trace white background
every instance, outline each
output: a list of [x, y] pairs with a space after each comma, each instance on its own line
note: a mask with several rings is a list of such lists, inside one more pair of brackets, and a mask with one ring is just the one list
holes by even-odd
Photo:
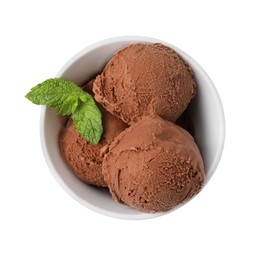
[[[269, 10], [265, 1], [168, 1], [120, 1], [116, 0], [110, 1], [33, 1], [0, 1], [0, 42], [1, 90], [0, 101], [1, 114], [0, 227], [0, 259], [155, 259], [269, 259], [269, 215], [268, 118], [268, 78], [269, 42], [268, 38]], [[40, 108], [30, 103], [24, 97], [31, 87], [55, 75], [68, 59], [85, 47], [100, 40], [121, 35], [139, 35], [157, 38], [177, 46], [189, 54], [201, 64], [214, 82], [222, 100], [226, 118], [226, 139], [224, 153], [215, 174], [203, 191], [191, 202], [178, 210], [162, 217], [149, 220], [131, 221], [110, 218], [91, 211], [73, 200], [57, 183], [47, 167], [42, 153], [39, 134], [39, 124]]]

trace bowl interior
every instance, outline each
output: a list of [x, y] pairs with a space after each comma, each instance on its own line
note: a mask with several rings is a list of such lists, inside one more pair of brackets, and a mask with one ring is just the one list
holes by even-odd
[[[211, 178], [219, 162], [223, 148], [224, 140], [224, 116], [222, 106], [217, 92], [212, 82], [202, 68], [188, 55], [176, 47], [162, 41], [154, 39], [142, 37], [118, 37], [97, 43], [83, 50], [73, 57], [60, 71], [57, 76], [73, 81], [81, 85], [102, 71], [105, 65], [112, 57], [116, 51], [134, 42], [160, 42], [171, 47], [178, 52], [185, 61], [192, 67], [197, 83], [197, 94], [195, 98], [191, 103], [188, 109], [194, 128], [194, 137], [203, 157], [207, 177], [207, 181]], [[103, 188], [98, 188], [85, 184], [76, 178], [63, 160], [59, 147], [58, 137], [62, 126], [56, 111], [42, 106], [41, 117], [41, 139], [44, 154], [49, 167], [55, 177], [64, 189], [74, 198], [84, 205], [100, 213], [114, 217], [128, 219], [141, 219], [150, 218], [162, 215], [164, 213], [151, 214], [147, 214], [136, 211], [126, 206], [114, 202], [107, 189]]]

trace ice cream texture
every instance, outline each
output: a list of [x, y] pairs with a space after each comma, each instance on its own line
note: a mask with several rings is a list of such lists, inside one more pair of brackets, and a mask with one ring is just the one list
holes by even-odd
[[67, 163], [78, 178], [86, 183], [108, 188], [114, 200], [140, 211], [149, 213], [164, 212], [172, 209], [179, 204], [187, 201], [201, 191], [206, 179], [202, 157], [192, 135], [195, 133], [190, 115], [186, 109], [196, 93], [196, 84], [192, 70], [174, 50], [160, 43], [134, 43], [118, 51], [96, 78], [82, 87], [86, 91], [93, 95], [101, 111], [104, 131], [100, 141], [97, 145], [92, 144], [78, 134], [71, 119], [69, 119], [60, 136], [60, 144], [63, 156]]
[[142, 117], [153, 113], [160, 116], [165, 119], [174, 122], [180, 116], [196, 93], [196, 86], [192, 70], [174, 50], [160, 43], [151, 44], [147, 43], [135, 43], [117, 52], [94, 82], [93, 91], [95, 94], [95, 99], [100, 103], [111, 113], [131, 125], [139, 121]]
[[205, 173], [202, 158], [198, 148], [190, 134], [182, 128], [159, 117], [145, 117], [142, 120], [128, 128], [116, 137], [104, 159], [103, 164], [103, 174], [112, 195], [115, 200], [121, 203], [126, 204], [137, 210], [150, 213], [167, 211], [197, 194], [203, 186], [205, 179]]
[[[62, 154], [65, 160], [76, 176], [85, 183], [92, 184], [97, 186], [106, 187], [107, 185], [103, 178], [102, 169], [102, 164], [103, 158], [108, 149], [109, 146], [116, 136], [128, 126], [128, 125], [116, 117], [112, 115], [99, 105], [99, 110], [100, 108], [102, 114], [103, 132], [100, 142], [96, 145], [89, 142], [78, 133], [75, 127], [72, 119], [70, 118], [65, 126], [62, 131], [59, 138]], [[91, 93], [92, 87], [92, 81], [83, 86], [83, 89]]]

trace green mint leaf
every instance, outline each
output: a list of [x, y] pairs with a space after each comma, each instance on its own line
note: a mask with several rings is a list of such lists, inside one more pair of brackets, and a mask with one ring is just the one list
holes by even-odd
[[73, 114], [80, 103], [86, 101], [88, 97], [87, 96], [88, 93], [84, 92], [81, 88], [74, 83], [64, 79], [60, 78], [52, 78], [54, 79], [49, 79], [43, 82], [32, 88], [26, 97], [35, 104], [44, 105], [55, 108], [59, 109], [59, 113], [63, 115], [69, 115]]
[[72, 115], [74, 121], [75, 127], [80, 135], [81, 135], [87, 140], [94, 144], [98, 143], [101, 137], [103, 130], [101, 117], [101, 113], [99, 109], [95, 103], [93, 98], [87, 93], [88, 94], [87, 101], [79, 105], [76, 110], [73, 114], [73, 117]]
[[58, 109], [61, 115], [72, 115], [76, 128], [79, 134], [92, 143], [97, 144], [101, 137], [103, 130], [101, 117], [101, 113], [94, 100], [92, 96], [88, 93], [84, 91], [78, 86], [74, 83], [64, 79], [60, 78], [53, 78], [45, 81], [32, 88], [29, 93], [25, 97], [27, 98], [35, 104], [44, 105]]

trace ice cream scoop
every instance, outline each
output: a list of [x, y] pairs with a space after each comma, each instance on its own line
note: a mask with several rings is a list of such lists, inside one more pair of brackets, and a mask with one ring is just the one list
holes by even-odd
[[139, 121], [145, 115], [155, 114], [167, 120], [174, 122], [180, 116], [196, 93], [196, 85], [191, 68], [185, 62], [174, 50], [162, 44], [158, 43], [153, 44], [147, 43], [136, 43], [129, 46], [118, 51], [106, 66], [101, 74], [97, 76], [93, 86], [93, 90], [96, 100], [102, 104], [109, 112], [131, 125]]
[[109, 149], [103, 161], [102, 171], [111, 193], [113, 197], [116, 201], [127, 205], [137, 210], [150, 213], [167, 211], [173, 208], [177, 205], [189, 199], [195, 195], [201, 190], [205, 180], [204, 166], [200, 152], [191, 135], [182, 128], [175, 124], [158, 117], [144, 117], [142, 120], [128, 128], [116, 137]]
[[[101, 139], [98, 144], [93, 144], [89, 142], [83, 137], [79, 135], [75, 127], [72, 119], [70, 118], [61, 132], [59, 140], [62, 153], [62, 155], [74, 174], [85, 183], [92, 184], [98, 186], [106, 187], [107, 185], [103, 178], [102, 169], [102, 164], [103, 158], [108, 149], [109, 146], [116, 136], [125, 129], [128, 125], [121, 120], [114, 116], [108, 112], [100, 105], [98, 106], [102, 114], [103, 132]], [[91, 81], [82, 87], [85, 91], [91, 92], [92, 88], [92, 81]]]

